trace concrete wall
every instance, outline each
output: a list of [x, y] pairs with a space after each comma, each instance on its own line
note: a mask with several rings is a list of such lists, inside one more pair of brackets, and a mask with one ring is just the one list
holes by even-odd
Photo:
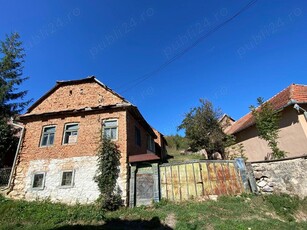
[[[278, 140], [279, 144], [278, 145], [280, 149], [287, 152], [287, 157], [291, 157], [303, 155], [305, 153], [307, 153], [307, 123], [305, 119], [302, 114], [298, 115], [297, 111], [292, 108], [293, 107], [289, 107], [282, 111], [280, 125], [280, 130], [279, 134], [280, 138]], [[237, 142], [244, 144], [245, 152], [248, 158], [248, 161], [254, 161], [265, 160], [265, 159], [271, 151], [266, 142], [258, 137], [258, 132], [255, 125], [250, 127], [236, 134], [235, 134]]]
[[307, 156], [304, 158], [288, 159], [281, 161], [277, 161], [257, 163], [252, 163], [258, 189], [262, 193], [284, 193], [292, 195], [297, 195], [302, 198], [307, 197], [307, 179], [306, 175], [307, 167]]

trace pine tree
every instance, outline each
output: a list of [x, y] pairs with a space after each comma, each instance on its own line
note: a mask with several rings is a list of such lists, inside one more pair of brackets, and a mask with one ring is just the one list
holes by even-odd
[[118, 208], [122, 204], [121, 197], [117, 188], [116, 187], [117, 179], [119, 175], [120, 170], [119, 170], [121, 154], [116, 144], [109, 139], [102, 137], [101, 140], [100, 145], [98, 149], [98, 164], [97, 175], [94, 180], [97, 182], [101, 195], [100, 194], [101, 208], [108, 210], [114, 210]]
[[32, 101], [23, 101], [24, 97], [27, 93], [27, 91], [19, 91], [18, 88], [28, 77], [23, 77], [23, 66], [25, 54], [22, 46], [22, 42], [18, 40], [20, 37], [18, 33], [13, 33], [9, 36], [6, 36], [6, 40], [1, 42], [0, 53], [1, 57], [0, 62], [0, 116], [2, 119], [11, 117], [16, 115], [23, 111], [23, 109]]
[[23, 67], [25, 54], [22, 45], [22, 43], [19, 39], [20, 37], [18, 33], [13, 33], [7, 36], [5, 40], [0, 42], [0, 167], [2, 166], [5, 155], [14, 153], [17, 143], [17, 139], [14, 135], [14, 131], [12, 126], [8, 124], [11, 117], [18, 115], [31, 101], [31, 100], [24, 101], [24, 98], [28, 91], [22, 91], [17, 88], [28, 78], [23, 76]]

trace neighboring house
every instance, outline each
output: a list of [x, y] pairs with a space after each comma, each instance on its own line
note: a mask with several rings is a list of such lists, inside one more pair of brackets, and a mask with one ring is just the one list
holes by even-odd
[[[267, 101], [271, 103], [276, 111], [279, 112], [281, 116], [279, 132], [278, 147], [287, 152], [287, 157], [301, 156], [307, 153], [307, 113], [304, 114], [304, 110], [307, 110], [307, 85], [292, 84]], [[264, 160], [268, 158], [268, 155], [271, 151], [265, 140], [259, 138], [254, 119], [251, 113], [248, 114], [239, 119], [228, 128], [226, 130], [226, 134], [233, 134], [236, 138], [237, 143], [243, 143], [248, 160], [249, 161], [253, 161]], [[299, 111], [293, 107], [296, 105], [300, 107]]]
[[[22, 145], [19, 154], [15, 172], [12, 183], [12, 190], [9, 195], [14, 198], [28, 199], [28, 200], [49, 198], [53, 201], [68, 203], [89, 203], [95, 201], [99, 195], [98, 187], [94, 179], [97, 166], [97, 151], [102, 133], [116, 143], [121, 151], [120, 168], [120, 175], [118, 179], [118, 183], [124, 203], [128, 205], [129, 189], [129, 164], [137, 165], [138, 162], [155, 162], [160, 161], [160, 157], [155, 153], [155, 140], [158, 132], [152, 129], [136, 107], [92, 76], [81, 80], [60, 81], [49, 91], [32, 105], [25, 114], [20, 116], [20, 120], [24, 125], [25, 130]], [[162, 150], [161, 158], [164, 157], [164, 146], [159, 146]]]
[[235, 120], [233, 118], [226, 114], [225, 114], [219, 119], [219, 123], [223, 131], [227, 133], [227, 132], [231, 126], [235, 123]]

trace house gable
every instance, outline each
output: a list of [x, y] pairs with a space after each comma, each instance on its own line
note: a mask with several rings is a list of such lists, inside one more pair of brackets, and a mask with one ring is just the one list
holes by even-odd
[[37, 114], [55, 112], [76, 109], [80, 109], [88, 107], [92, 107], [114, 105], [122, 103], [129, 103], [122, 97], [116, 93], [100, 82], [94, 77], [90, 77], [84, 79], [78, 80], [57, 82], [57, 84], [48, 92], [38, 100], [28, 109], [27, 114]]

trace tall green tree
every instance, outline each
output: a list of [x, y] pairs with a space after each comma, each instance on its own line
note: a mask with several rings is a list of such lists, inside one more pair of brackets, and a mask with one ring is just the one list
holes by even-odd
[[224, 152], [225, 146], [224, 141], [226, 137], [219, 123], [219, 119], [222, 115], [221, 109], [215, 109], [210, 101], [206, 100], [200, 99], [200, 106], [193, 108], [186, 114], [184, 119], [178, 128], [179, 129], [184, 129], [186, 136], [189, 140], [190, 147], [193, 151], [197, 151], [204, 148], [208, 152], [209, 157], [215, 152], [219, 152], [224, 159]]
[[270, 147], [272, 151], [267, 158], [270, 159], [278, 159], [283, 158], [286, 156], [286, 152], [278, 148], [279, 128], [280, 117], [280, 113], [276, 112], [273, 106], [270, 102], [264, 102], [263, 98], [259, 97], [258, 99], [257, 97], [257, 102], [258, 106], [257, 107], [253, 106], [250, 106], [250, 109], [255, 120], [257, 131], [258, 129], [259, 136], [260, 138], [265, 140], [268, 142], [268, 146]]
[[8, 124], [10, 118], [15, 116], [22, 112], [25, 107], [32, 101], [30, 100], [23, 100], [28, 91], [19, 90], [19, 86], [28, 78], [23, 76], [23, 68], [25, 54], [20, 37], [18, 33], [12, 33], [6, 36], [5, 40], [0, 42], [0, 167], [2, 166], [5, 155], [13, 153], [17, 142], [14, 136], [14, 131], [12, 126]]
[[116, 210], [122, 204], [121, 197], [117, 188], [116, 187], [117, 179], [119, 176], [120, 168], [120, 162], [121, 154], [119, 150], [117, 145], [109, 139], [103, 136], [101, 139], [100, 145], [98, 149], [98, 165], [97, 174], [94, 180], [97, 182], [100, 192], [100, 200], [102, 208], [108, 210]]
[[7, 35], [4, 41], [1, 41], [0, 52], [0, 111], [0, 118], [7, 118], [18, 114], [32, 101], [30, 100], [24, 101], [24, 98], [28, 91], [22, 91], [17, 88], [29, 77], [23, 77], [24, 60], [25, 54], [20, 37], [18, 33], [12, 33], [11, 35]]

